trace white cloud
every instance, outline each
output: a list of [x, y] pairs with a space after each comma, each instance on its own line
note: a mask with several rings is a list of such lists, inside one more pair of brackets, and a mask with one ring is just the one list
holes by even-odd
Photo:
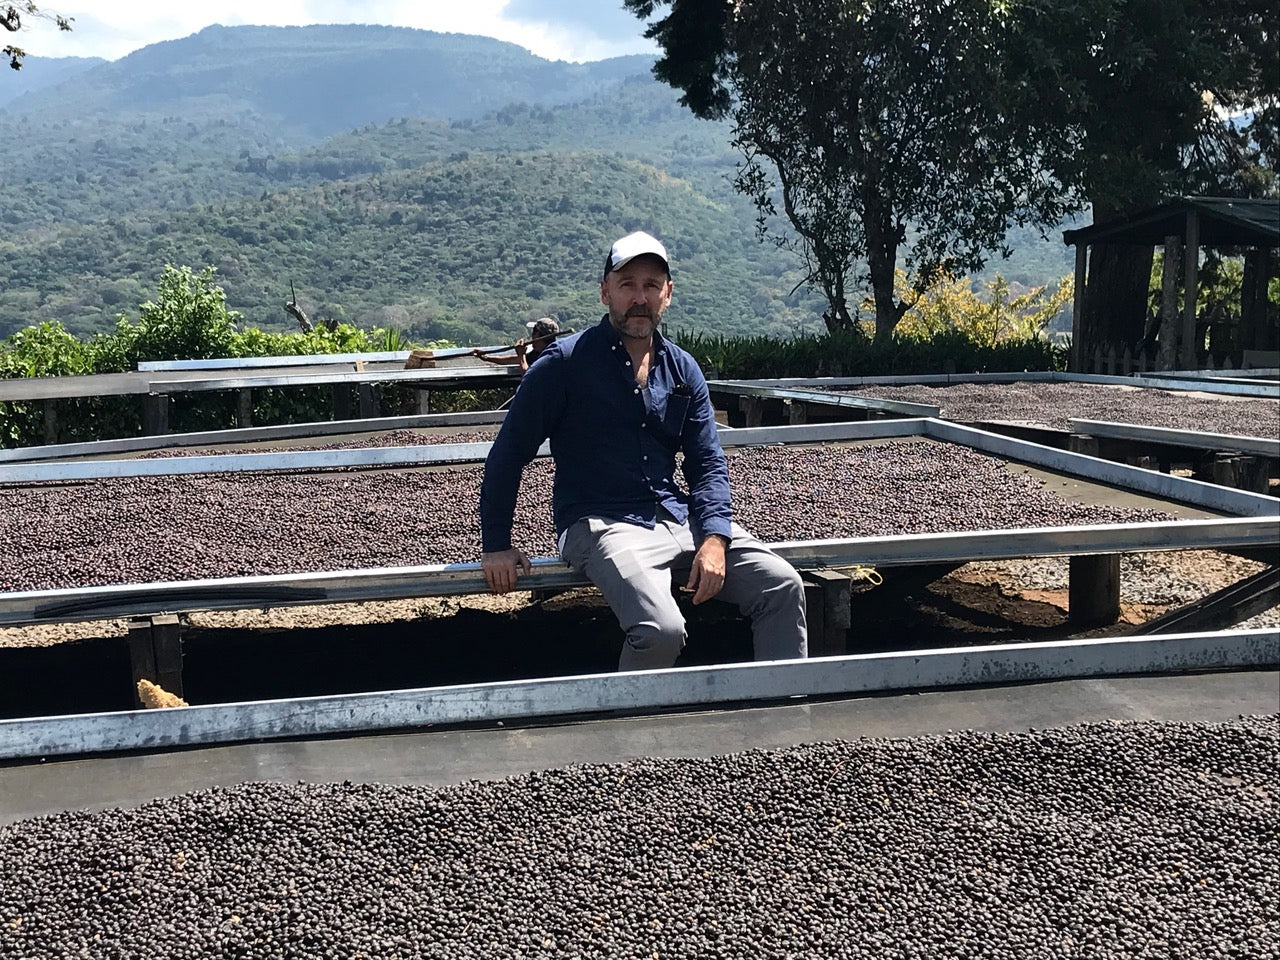
[[[392, 25], [437, 31], [487, 36], [514, 43], [548, 59], [585, 61], [633, 53], [654, 52], [653, 44], [643, 38], [643, 25], [636, 21], [634, 32], [618, 31], [618, 19], [607, 20], [612, 36], [604, 36], [591, 27], [591, 19], [572, 14], [571, 3], [548, 8], [552, 20], [546, 21], [530, 17], [530, 2], [517, 3], [519, 20], [503, 16], [509, 0], [238, 0], [190, 4], [177, 0], [124, 0], [114, 3], [52, 0], [41, 7], [74, 19], [72, 33], [60, 33], [48, 23], [34, 22], [16, 40], [30, 55], [43, 57], [96, 56], [114, 60], [151, 43], [186, 37], [212, 24], [284, 26], [317, 23], [359, 23]], [[583, 0], [595, 4], [610, 0]]]

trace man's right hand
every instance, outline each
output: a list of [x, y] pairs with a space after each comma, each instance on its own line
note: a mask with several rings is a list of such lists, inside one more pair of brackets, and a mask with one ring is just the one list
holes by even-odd
[[498, 594], [504, 594], [514, 589], [520, 573], [531, 574], [532, 568], [529, 556], [523, 551], [513, 547], [503, 551], [488, 552], [482, 553], [482, 566], [487, 584], [491, 591]]

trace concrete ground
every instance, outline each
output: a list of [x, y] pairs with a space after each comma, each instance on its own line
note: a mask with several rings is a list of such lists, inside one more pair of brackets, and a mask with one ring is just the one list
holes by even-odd
[[1280, 672], [1265, 670], [1189, 675], [1096, 679], [855, 698], [703, 712], [613, 718], [539, 726], [496, 726], [323, 740], [268, 742], [158, 753], [0, 765], [0, 824], [63, 811], [126, 807], [194, 790], [258, 780], [375, 782], [444, 785], [475, 779], [492, 779], [579, 763], [607, 763], [647, 756], [709, 756], [837, 739], [917, 737], [957, 730], [1018, 731], [1105, 721], [1223, 721], [1243, 715], [1280, 714]]

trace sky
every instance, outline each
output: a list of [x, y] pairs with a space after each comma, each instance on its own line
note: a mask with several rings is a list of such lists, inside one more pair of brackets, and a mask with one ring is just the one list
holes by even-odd
[[24, 48], [30, 57], [101, 57], [112, 61], [149, 44], [188, 36], [210, 25], [287, 25], [360, 23], [400, 26], [443, 32], [483, 35], [514, 43], [546, 59], [583, 62], [636, 53], [656, 53], [656, 45], [643, 37], [644, 24], [622, 8], [621, 0], [342, 0], [214, 0], [192, 3], [181, 0], [79, 0], [38, 0], [41, 10], [74, 19], [71, 33], [61, 33], [49, 23], [28, 19], [26, 29], [9, 40]]

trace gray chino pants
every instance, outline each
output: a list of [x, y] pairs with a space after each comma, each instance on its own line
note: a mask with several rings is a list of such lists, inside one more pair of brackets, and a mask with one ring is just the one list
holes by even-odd
[[[684, 582], [696, 551], [689, 525], [679, 523], [661, 509], [654, 529], [590, 516], [574, 523], [565, 534], [561, 557], [595, 584], [610, 605], [626, 635], [619, 662], [622, 671], [672, 667], [683, 648], [687, 634], [685, 620], [671, 591], [673, 572]], [[807, 657], [806, 615], [803, 584], [796, 570], [735, 523], [731, 526], [732, 541], [726, 553], [726, 580], [717, 598], [736, 604], [752, 625], [755, 658], [759, 661]]]

